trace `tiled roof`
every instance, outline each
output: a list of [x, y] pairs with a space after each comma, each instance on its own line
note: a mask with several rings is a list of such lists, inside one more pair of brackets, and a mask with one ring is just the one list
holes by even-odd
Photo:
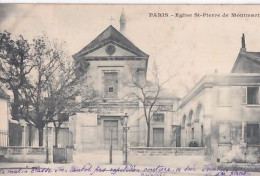
[[139, 56], [144, 57], [148, 57], [148, 55], [142, 51], [137, 47], [122, 34], [111, 25], [108, 27], [99, 35], [92, 41], [86, 46], [84, 48], [74, 55], [74, 57], [78, 57], [83, 55], [84, 54], [89, 52], [108, 41], [113, 41], [135, 53]]
[[250, 52], [240, 51], [240, 53], [239, 53], [236, 61], [233, 67], [231, 72], [234, 73], [260, 73], [260, 52]]

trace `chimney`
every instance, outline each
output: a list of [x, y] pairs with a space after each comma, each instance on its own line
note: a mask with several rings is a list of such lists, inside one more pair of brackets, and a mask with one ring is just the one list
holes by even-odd
[[126, 26], [126, 21], [127, 23], [126, 18], [124, 11], [124, 10], [123, 8], [120, 18], [120, 22], [119, 20], [120, 24], [120, 32], [123, 34], [125, 34]]
[[246, 47], [245, 40], [245, 36], [243, 32], [242, 37], [241, 41], [242, 45], [242, 46], [240, 50], [242, 52], [246, 52]]

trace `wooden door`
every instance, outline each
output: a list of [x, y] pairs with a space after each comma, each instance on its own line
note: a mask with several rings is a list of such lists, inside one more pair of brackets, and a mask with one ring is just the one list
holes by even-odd
[[153, 146], [156, 147], [163, 147], [164, 145], [164, 128], [153, 128]]
[[104, 120], [104, 147], [105, 149], [109, 149], [110, 147], [110, 142], [112, 139], [112, 148], [114, 149], [118, 149], [118, 120]]

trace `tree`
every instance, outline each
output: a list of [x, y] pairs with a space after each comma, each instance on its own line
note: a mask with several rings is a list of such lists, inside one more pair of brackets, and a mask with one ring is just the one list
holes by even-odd
[[[24, 119], [28, 123], [36, 127], [39, 132], [39, 146], [43, 146], [43, 129], [47, 123], [53, 122], [55, 129], [55, 136], [56, 140], [55, 145], [57, 145], [57, 137], [60, 126], [72, 115], [81, 108], [82, 102], [76, 102], [72, 100], [79, 92], [80, 84], [86, 81], [86, 75], [89, 64], [84, 61], [73, 62], [71, 57], [66, 53], [62, 45], [59, 45], [55, 42], [50, 42], [46, 36], [39, 37], [33, 40], [33, 43], [31, 44], [21, 36], [16, 40], [11, 39], [11, 33], [6, 31], [0, 34], [0, 82], [13, 92], [12, 114], [12, 118], [16, 120]], [[95, 92], [91, 92], [92, 96]]]
[[21, 89], [25, 86], [28, 75], [31, 71], [35, 65], [29, 64], [31, 63], [30, 50], [30, 46], [27, 40], [21, 35], [16, 40], [12, 38], [11, 33], [5, 31], [0, 34], [0, 82], [4, 84], [12, 93], [13, 99], [11, 106], [11, 112], [13, 120], [18, 120], [23, 115], [20, 108], [21, 104], [20, 96], [21, 98]]
[[171, 76], [167, 79], [164, 81], [160, 81], [159, 77], [158, 76], [158, 69], [156, 64], [154, 63], [153, 69], [151, 73], [152, 75], [152, 81], [148, 81], [145, 76], [145, 72], [140, 74], [135, 68], [136, 67], [129, 66], [133, 68], [131, 71], [131, 81], [127, 83], [127, 86], [131, 88], [132, 90], [126, 97], [127, 101], [137, 101], [141, 102], [144, 115], [146, 121], [147, 131], [147, 139], [146, 143], [147, 147], [150, 147], [150, 134], [151, 122], [155, 116], [154, 115], [159, 112], [162, 111], [168, 111], [172, 108], [163, 103], [163, 98], [162, 100], [161, 96], [164, 91], [163, 86], [174, 76]]
[[[74, 115], [76, 112], [80, 111], [82, 107], [82, 103], [91, 100], [95, 96], [95, 92], [92, 88], [88, 89], [88, 96], [83, 99], [79, 99], [75, 100], [75, 97], [79, 97], [82, 88], [84, 83], [88, 82], [87, 77], [87, 72], [89, 63], [84, 61], [78, 61], [77, 63], [73, 63], [70, 58], [64, 59], [64, 56], [62, 62], [57, 62], [57, 70], [53, 72], [50, 78], [47, 82], [47, 95], [46, 100], [47, 118], [49, 122], [52, 122], [55, 128], [55, 142], [54, 146], [57, 147], [59, 129], [64, 122], [68, 120], [70, 116]], [[85, 90], [87, 88], [84, 86]]]
[[[56, 140], [55, 145], [57, 145], [57, 139], [58, 131], [63, 122], [67, 120], [67, 118], [76, 112], [80, 108], [79, 103], [75, 103], [73, 100], [78, 93], [78, 86], [86, 72], [88, 65], [80, 63], [76, 65], [71, 61], [72, 59], [64, 50], [61, 46], [54, 42], [50, 42], [46, 36], [35, 39], [32, 45], [32, 55], [33, 59], [32, 63], [34, 66], [30, 74], [30, 79], [26, 80], [26, 85], [22, 91], [24, 96], [22, 97], [23, 103], [23, 107], [22, 107], [24, 114], [23, 119], [28, 123], [36, 127], [39, 132], [39, 146], [43, 146], [43, 129], [48, 123], [53, 122], [55, 129], [55, 136]], [[76, 75], [76, 67], [80, 67], [84, 72]]]

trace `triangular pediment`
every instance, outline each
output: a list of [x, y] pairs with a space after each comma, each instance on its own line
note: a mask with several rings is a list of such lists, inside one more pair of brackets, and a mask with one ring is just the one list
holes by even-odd
[[[87, 53], [82, 55], [83, 56], [86, 58], [87, 57], [107, 57], [111, 56], [116, 57], [133, 57], [138, 56], [137, 53], [134, 53], [128, 50], [126, 49], [128, 48], [123, 48], [123, 47], [113, 42], [107, 42], [106, 44], [102, 45]], [[109, 48], [112, 48], [112, 52], [114, 53], [111, 53], [111, 49]]]
[[[145, 57], [149, 57], [147, 54], [142, 51], [137, 47], [129, 40], [122, 34], [118, 31], [111, 25], [107, 28], [91, 42], [81, 50], [73, 56], [75, 58], [84, 56], [89, 56], [93, 55], [98, 56], [115, 56], [116, 54], [119, 56], [132, 56]], [[115, 48], [116, 52], [112, 54], [106, 52], [106, 48], [108, 44], [112, 44]]]

